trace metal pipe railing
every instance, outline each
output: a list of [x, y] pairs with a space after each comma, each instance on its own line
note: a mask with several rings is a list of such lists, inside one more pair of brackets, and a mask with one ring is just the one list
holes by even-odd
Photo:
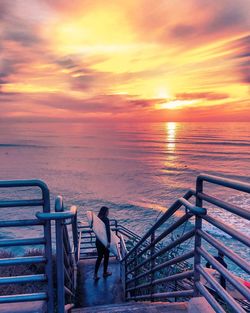
[[217, 313], [227, 313], [222, 307], [208, 291], [206, 287], [200, 282], [198, 282], [197, 281], [196, 286], [201, 295], [205, 297], [208, 302], [212, 307], [215, 311]]
[[13, 284], [20, 284], [27, 283], [42, 282], [47, 281], [47, 279], [46, 275], [42, 274], [36, 274], [34, 275], [17, 276], [7, 277], [0, 277], [0, 285]]
[[[0, 221], [0, 227], [10, 227], [43, 226], [43, 237], [19, 239], [0, 240], [0, 247], [29, 246], [37, 246], [42, 245], [44, 248], [44, 256], [20, 257], [15, 257], [0, 260], [0, 266], [12, 266], [37, 263], [45, 263], [45, 276], [39, 276], [35, 275], [12, 277], [8, 277], [1, 279], [1, 283], [20, 283], [27, 282], [34, 283], [44, 281], [45, 277], [47, 281], [47, 290], [43, 293], [24, 294], [16, 295], [8, 295], [0, 297], [0, 303], [6, 303], [30, 301], [46, 300], [47, 304], [47, 310], [52, 313], [54, 309], [53, 273], [52, 272], [52, 255], [51, 232], [51, 228], [50, 221], [40, 221], [32, 219], [28, 219], [24, 220], [4, 220]], [[15, 207], [31, 207], [41, 206], [43, 210], [43, 213], [50, 213], [50, 195], [49, 190], [46, 184], [39, 180], [15, 180], [13, 181], [0, 181], [0, 188], [8, 188], [31, 187], [39, 188], [41, 192], [41, 198], [37, 199], [17, 200], [13, 199], [9, 200], [0, 200], [0, 208]], [[24, 191], [20, 190], [18, 191], [22, 192]]]
[[228, 234], [234, 238], [238, 240], [247, 246], [250, 247], [250, 237], [234, 229], [218, 219], [211, 216], [205, 216], [204, 219], [205, 220], [214, 226], [218, 228]]
[[231, 297], [217, 281], [207, 272], [199, 265], [197, 265], [197, 269], [202, 276], [210, 283], [217, 293], [231, 308], [235, 313], [245, 313], [245, 310], [241, 308], [241, 306]]
[[[186, 214], [183, 216], [174, 223], [169, 227], [160, 235], [155, 238], [152, 242], [141, 250], [137, 255], [137, 257], [139, 257], [148, 250], [154, 246], [168, 235], [173, 231], [176, 229], [188, 220], [192, 215], [190, 214]], [[131, 262], [127, 262], [128, 267], [133, 261], [129, 261]]]
[[42, 206], [44, 204], [44, 200], [42, 199], [34, 199], [32, 200], [4, 200], [0, 201], [0, 208], [17, 207], [28, 207], [33, 206], [31, 207], [38, 206]]
[[[246, 301], [250, 301], [250, 294], [249, 289], [236, 279], [234, 275], [221, 264], [203, 248], [204, 243], [203, 240], [224, 254], [247, 273], [250, 272], [249, 262], [245, 260], [212, 236], [203, 230], [203, 220], [233, 237], [234, 240], [238, 240], [248, 248], [250, 245], [250, 237], [242, 233], [216, 218], [206, 214], [209, 209], [203, 208], [203, 201], [216, 206], [247, 220], [250, 220], [250, 214], [247, 210], [209, 195], [203, 192], [203, 183], [206, 182], [248, 193], [250, 192], [250, 185], [236, 181], [203, 174], [198, 176], [195, 191], [191, 189], [185, 194], [183, 198], [178, 199], [168, 210], [133, 247], [123, 259], [122, 265], [124, 269], [124, 287], [127, 300], [149, 300], [162, 299], [192, 295], [196, 296], [203, 295], [217, 312], [225, 312], [222, 306], [217, 302], [218, 300], [209, 292], [205, 286], [201, 284], [201, 275], [208, 279], [218, 297], [228, 306], [236, 312], [243, 312], [242, 305], [250, 307]], [[159, 235], [155, 237], [155, 232], [159, 227], [163, 227], [165, 222], [178, 210], [183, 206], [186, 208], [187, 214], [195, 216], [195, 222], [194, 229], [187, 232], [166, 246], [159, 248], [157, 244], [190, 218], [184, 215], [169, 226]], [[246, 300], [235, 300], [228, 293], [202, 266], [202, 258], [208, 261], [214, 269], [218, 271]], [[181, 255], [177, 255], [164, 261], [164, 257], [156, 262], [151, 262], [165, 253], [174, 250], [188, 239], [193, 237], [195, 234], [194, 250], [188, 251]], [[172, 268], [172, 266], [177, 266], [189, 258], [193, 258], [194, 262], [193, 270], [188, 270], [184, 271], [188, 263], [183, 267]], [[156, 292], [155, 287], [162, 284], [166, 284], [170, 290], [166, 292]], [[194, 290], [177, 290], [172, 288], [185, 288], [193, 283]], [[188, 199], [194, 196], [196, 201], [195, 205], [191, 204]], [[154, 279], [154, 273], [159, 273], [160, 278]], [[180, 280], [186, 276], [184, 286]], [[126, 232], [121, 227], [120, 231]], [[151, 241], [147, 240], [151, 237]], [[156, 247], [156, 251], [152, 252]]]
[[5, 247], [22, 246], [38, 245], [42, 245], [46, 244], [46, 241], [44, 237], [39, 237], [41, 238], [35, 238], [19, 239], [15, 239], [1, 240], [0, 243], [0, 247]]
[[[163, 248], [159, 249], [156, 253], [153, 254], [148, 258], [143, 261], [138, 265], [130, 270], [127, 271], [127, 275], [128, 274], [141, 267], [152, 260], [153, 260], [162, 255], [168, 251], [183, 243], [194, 236], [195, 232], [194, 230], [191, 230], [184, 235], [180, 237]], [[128, 266], [129, 266], [128, 262], [127, 265]]]
[[[154, 233], [159, 227], [163, 225], [165, 221], [169, 219], [181, 206], [185, 207], [187, 213], [166, 229], [165, 231], [155, 238], [153, 236], [153, 241], [140, 250], [140, 243], [142, 244], [143, 240], [141, 239], [137, 244], [124, 259], [127, 270], [126, 271], [126, 277], [132, 273], [134, 277], [131, 279], [126, 280], [126, 294], [128, 293], [128, 287], [131, 283], [135, 283], [135, 287], [129, 287], [129, 291], [134, 291], [139, 290], [138, 285], [138, 281], [144, 277], [150, 277], [151, 282], [155, 281], [154, 280], [154, 276], [156, 272], [168, 267], [168, 269], [171, 265], [175, 265], [180, 262], [184, 262], [189, 258], [193, 257], [194, 253], [193, 251], [188, 252], [162, 263], [155, 262], [156, 257], [162, 255], [168, 251], [172, 249], [189, 239], [195, 234], [195, 230], [188, 232], [165, 247], [161, 249], [157, 249], [156, 253], [151, 251], [159, 242], [176, 229], [182, 225], [194, 214], [200, 216], [206, 213], [206, 209], [198, 207], [190, 203], [185, 197], [189, 198], [194, 195], [194, 191], [190, 190], [183, 197], [178, 199], [163, 216], [147, 233], [143, 238], [146, 239], [150, 233], [151, 235], [151, 240]], [[146, 258], [142, 261], [138, 262], [134, 261], [148, 251], [149, 249], [151, 253], [150, 258]], [[136, 259], [129, 260], [129, 255], [130, 253], [132, 257], [132, 252], [136, 250], [136, 247], [141, 251], [136, 254]], [[141, 270], [149, 262], [151, 268], [138, 275], [137, 276], [137, 272]], [[150, 291], [153, 300], [154, 292], [154, 283], [150, 284]], [[135, 265], [131, 267], [132, 263]], [[178, 296], [178, 293], [175, 295]]]
[[184, 198], [179, 199], [176, 201], [174, 203], [164, 214], [146, 233], [139, 241], [131, 251], [129, 251], [129, 252], [122, 261], [125, 261], [133, 252], [136, 249], [148, 238], [149, 238], [153, 231], [154, 231], [159, 228], [162, 224], [176, 212], [182, 205], [186, 206], [191, 209], [195, 209], [193, 205], [190, 202], [186, 203], [182, 200], [186, 200], [193, 196], [193, 192], [189, 190], [190, 191], [187, 191], [183, 197]]
[[11, 266], [18, 265], [31, 264], [44, 263], [46, 262], [46, 258], [43, 256], [34, 256], [30, 257], [20, 257], [8, 258], [0, 259], [0, 266]]
[[186, 290], [182, 291], [178, 291], [168, 292], [157, 293], [150, 295], [133, 296], [128, 298], [128, 300], [150, 300], [151, 298], [156, 299], [162, 299], [180, 297], [192, 297], [194, 294], [193, 290]]
[[[203, 202], [219, 207], [244, 219], [250, 220], [250, 215], [249, 211], [203, 192], [205, 182], [243, 192], [250, 193], [250, 184], [209, 175], [202, 174], [197, 177], [196, 190], [189, 189], [184, 196], [178, 199], [148, 231], [141, 237], [120, 224], [115, 219], [110, 220], [112, 228], [121, 239], [120, 247], [123, 257], [121, 265], [122, 269], [123, 284], [127, 299], [142, 300], [150, 300], [196, 296], [203, 295], [217, 312], [225, 312], [217, 301], [201, 283], [201, 275], [209, 282], [217, 295], [227, 305], [236, 312], [243, 312], [241, 307], [242, 303], [232, 298], [228, 293], [203, 267], [202, 262], [206, 260], [229, 282], [233, 285], [246, 300], [250, 301], [249, 290], [239, 282], [231, 272], [223, 267], [219, 262], [204, 249], [205, 244], [209, 245], [224, 253], [229, 259], [249, 274], [249, 263], [203, 229], [203, 221], [210, 224], [233, 237], [247, 247], [250, 247], [250, 237], [206, 213], [211, 209], [203, 207]], [[53, 312], [54, 301], [53, 296], [51, 221], [55, 221], [56, 229], [56, 259], [57, 281], [57, 309], [59, 313], [73, 307], [76, 284], [76, 265], [83, 251], [93, 248], [92, 240], [85, 241], [81, 246], [81, 240], [88, 237], [92, 239], [92, 233], [87, 225], [77, 224], [77, 207], [71, 207], [70, 211], [64, 211], [62, 197], [57, 197], [55, 205], [55, 212], [50, 212], [49, 188], [42, 181], [30, 181], [0, 182], [0, 188], [32, 186], [40, 188], [42, 192], [42, 199], [14, 200], [6, 200], [0, 201], [0, 207], [34, 206], [43, 206], [43, 211], [36, 214], [37, 220], [32, 219], [16, 221], [0, 221], [0, 227], [9, 227], [42, 226], [44, 231], [44, 237], [6, 240], [0, 240], [0, 247], [32, 245], [42, 245], [46, 248], [43, 256], [9, 258], [0, 260], [0, 266], [37, 263], [45, 263], [45, 274], [0, 278], [0, 284], [8, 283], [39, 282], [47, 281], [47, 292], [41, 293], [6, 296], [0, 297], [0, 303], [38, 300], [43, 299], [47, 301], [49, 312]], [[177, 211], [184, 207], [187, 212], [164, 230], [164, 225]], [[169, 235], [184, 225], [183, 234], [170, 242], [163, 242]], [[127, 254], [126, 247], [121, 235], [122, 234], [133, 241], [134, 245]], [[193, 229], [189, 229], [184, 232], [186, 224], [191, 216], [195, 216], [195, 224]], [[184, 243], [188, 244], [194, 236], [194, 246], [185, 251], [183, 249]], [[187, 259], [192, 259], [194, 267], [190, 269]], [[188, 201], [191, 197], [195, 197], [195, 205]], [[162, 284], [166, 285], [166, 290], [157, 289]], [[186, 290], [193, 282], [193, 289]], [[186, 288], [182, 283], [183, 278], [186, 282]], [[182, 249], [182, 253], [177, 252], [177, 248]], [[68, 234], [70, 229], [72, 236]], [[161, 233], [156, 235], [162, 229]]]
[[[195, 243], [197, 263], [195, 261], [195, 270], [197, 274], [195, 281], [195, 285], [196, 295], [202, 294], [217, 312], [225, 312], [218, 304], [205, 287], [201, 285], [199, 275], [202, 275], [211, 284], [215, 291], [234, 312], [245, 312], [237, 301], [235, 301], [213, 277], [202, 268], [200, 257], [202, 257], [211, 263], [213, 267], [231, 283], [249, 301], [249, 290], [237, 281], [235, 277], [210, 255], [206, 251], [201, 245], [201, 239], [205, 239], [210, 244], [222, 252], [239, 266], [249, 273], [249, 262], [247, 262], [241, 258], [216, 239], [202, 230], [202, 226], [200, 221], [200, 227], [196, 227], [196, 232], [199, 243]], [[250, 213], [246, 210], [204, 193], [203, 194], [204, 182], [206, 182], [243, 192], [250, 193], [250, 184], [245, 183], [234, 180], [208, 175], [202, 174], [197, 177], [196, 184], [196, 204], [201, 206], [203, 200], [210, 203], [247, 220], [250, 220]], [[205, 214], [202, 219], [238, 240], [248, 247], [250, 246], [249, 237], [234, 229], [225, 223], [215, 218]]]
[[[63, 200], [61, 196], [58, 196], [55, 201], [55, 212], [45, 213], [41, 212], [37, 212], [36, 215], [37, 218], [42, 221], [55, 221], [56, 241], [56, 255], [57, 289], [57, 313], [64, 313], [68, 305], [66, 302], [66, 295], [71, 298], [75, 298], [76, 278], [76, 264], [78, 261], [78, 246], [80, 246], [80, 242], [78, 236], [77, 211], [77, 206], [72, 206], [69, 211], [64, 211]], [[67, 225], [71, 225], [73, 241], [71, 248], [70, 239], [68, 233]], [[70, 299], [72, 300], [74, 304], [74, 299]], [[69, 305], [72, 306], [72, 303]]]
[[224, 278], [228, 281], [249, 301], [250, 301], [250, 293], [249, 289], [242, 284], [238, 281], [235, 278], [226, 268], [222, 265], [212, 256], [203, 248], [199, 248], [198, 251], [202, 257], [206, 259], [218, 272], [222, 274]]
[[27, 219], [25, 220], [14, 220], [4, 221], [0, 221], [0, 227], [20, 227], [35, 226], [44, 225], [44, 222], [40, 221], [36, 219]]
[[242, 217], [246, 219], [249, 219], [250, 217], [250, 212], [247, 210], [235, 205], [227, 203], [226, 202], [211, 196], [204, 193], [197, 192], [197, 197], [207, 202], [215, 205], [226, 210], [227, 211]]
[[146, 288], [147, 287], [151, 287], [151, 285], [155, 285], [178, 280], [181, 280], [185, 278], [190, 278], [193, 276], [194, 272], [193, 270], [189, 270], [191, 271], [187, 271], [180, 273], [174, 274], [166, 277], [154, 280], [144, 284], [138, 285], [136, 287], [128, 288], [127, 290], [128, 292], [131, 291], [138, 289]]
[[19, 302], [36, 301], [44, 300], [48, 302], [48, 296], [46, 292], [39, 292], [41, 293], [24, 294], [20, 294], [4, 296], [0, 296], [0, 304], [3, 303], [15, 303]]
[[[56, 228], [56, 267], [57, 277], [56, 275], [57, 283], [57, 307], [58, 313], [64, 313], [65, 303], [65, 280], [64, 261], [64, 257], [63, 234], [63, 226], [64, 218], [61, 217], [64, 216], [63, 207], [63, 201], [61, 197], [57, 197], [55, 201], [55, 213], [51, 214], [50, 219], [55, 218]], [[73, 214], [70, 214], [71, 218], [73, 217]]]
[[224, 255], [230, 259], [247, 273], [250, 274], [250, 270], [249, 263], [242, 258], [216, 239], [214, 238], [210, 235], [209, 234], [199, 230], [198, 232], [201, 237], [214, 247], [219, 251], [221, 251]]
[[199, 174], [196, 181], [196, 190], [199, 192], [200, 187], [199, 186], [203, 185], [203, 182], [208, 182], [213, 184], [218, 185], [236, 190], [248, 193], [250, 193], [250, 184], [235, 180], [226, 178], [219, 177], [214, 175], [204, 174]]
[[172, 259], [162, 263], [154, 267], [154, 268], [144, 272], [144, 273], [138, 275], [131, 279], [126, 281], [126, 283], [130, 283], [136, 280], [137, 279], [144, 277], [156, 271], [158, 271], [169, 266], [185, 260], [192, 258], [194, 255], [194, 251], [190, 251], [180, 256], [178, 256]]

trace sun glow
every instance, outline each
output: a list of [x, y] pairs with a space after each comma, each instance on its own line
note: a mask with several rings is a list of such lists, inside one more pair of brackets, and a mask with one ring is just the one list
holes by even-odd
[[199, 102], [198, 100], [173, 100], [164, 103], [156, 104], [155, 108], [159, 110], [160, 109], [178, 109], [195, 104]]
[[165, 87], [159, 87], [156, 92], [156, 94], [157, 98], [162, 99], [166, 99], [170, 98], [170, 94], [169, 90]]

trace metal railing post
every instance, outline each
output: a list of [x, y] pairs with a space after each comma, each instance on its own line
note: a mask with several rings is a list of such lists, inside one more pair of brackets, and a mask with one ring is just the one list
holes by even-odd
[[118, 234], [118, 223], [116, 219], [115, 221], [115, 232], [117, 236]]
[[122, 263], [122, 279], [124, 294], [124, 298], [126, 301], [127, 295], [127, 285], [126, 281], [127, 277], [127, 260], [124, 260]]
[[[155, 252], [155, 245], [152, 245], [151, 249], [150, 247], [150, 259], [151, 257], [150, 266], [150, 270], [154, 270], [153, 269], [155, 266], [155, 260], [156, 259], [152, 258]], [[153, 296], [152, 296], [154, 293], [154, 285], [152, 284], [154, 280], [155, 276], [155, 274], [153, 271], [150, 276], [151, 285], [150, 288], [151, 298], [151, 302], [155, 301], [154, 300]], [[151, 245], [155, 239], [155, 231], [153, 231], [151, 235]]]
[[77, 217], [77, 211], [72, 221], [72, 227], [73, 239], [74, 249], [74, 253], [75, 261], [78, 262], [78, 234]]
[[[63, 222], [65, 221], [60, 219], [55, 221], [56, 227], [56, 261], [57, 283], [57, 312], [60, 313], [64, 313], [65, 311], [64, 306], [65, 308], [65, 301], [64, 280], [64, 259], [63, 238]], [[55, 206], [55, 211], [57, 212], [61, 212], [63, 211], [63, 207], [62, 198], [57, 196]]]
[[[137, 253], [138, 255], [137, 251], [137, 247], [134, 252], [134, 258], [135, 262], [134, 262], [135, 264], [134, 269], [138, 264], [138, 258]], [[138, 274], [138, 269], [135, 269], [134, 272], [134, 276], [135, 278]], [[135, 289], [137, 285], [137, 279], [135, 279], [134, 284]], [[135, 295], [138, 295], [138, 291], [136, 289], [135, 291]]]
[[[47, 305], [49, 313], [54, 311], [54, 299], [53, 278], [53, 257], [52, 250], [51, 229], [51, 222], [52, 221], [48, 220], [44, 223], [44, 227], [45, 248], [44, 246], [45, 252], [45, 257], [47, 261], [45, 267], [45, 271], [48, 281], [48, 301]], [[48, 188], [46, 184], [40, 182], [41, 186], [40, 187], [42, 191], [43, 201], [44, 201], [43, 208], [43, 212], [49, 213], [50, 211], [50, 193]]]
[[[200, 273], [197, 269], [201, 262], [201, 257], [197, 249], [201, 247], [201, 238], [199, 234], [198, 235], [198, 230], [202, 230], [202, 217], [197, 214], [195, 216], [195, 238], [194, 245], [195, 243], [194, 250], [194, 297], [198, 297], [200, 294], [200, 292], [197, 287], [196, 284], [200, 282]], [[197, 179], [196, 184], [196, 206], [198, 207], [202, 207], [202, 199], [198, 197], [198, 193], [201, 193], [203, 190], [203, 181]]]

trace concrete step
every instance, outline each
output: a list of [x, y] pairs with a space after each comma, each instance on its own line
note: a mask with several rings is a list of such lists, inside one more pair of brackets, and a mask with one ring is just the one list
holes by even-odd
[[101, 264], [99, 272], [100, 279], [97, 281], [93, 280], [94, 270], [96, 260], [81, 260], [78, 264], [78, 287], [77, 306], [82, 307], [94, 307], [94, 306], [120, 303], [124, 302], [124, 299], [122, 285], [120, 277], [120, 266], [119, 262], [115, 259], [111, 258], [109, 264], [108, 270], [112, 272], [112, 275], [106, 278], [102, 277], [103, 268]]
[[138, 302], [128, 302], [130, 303], [111, 304], [107, 305], [103, 305], [88, 307], [81, 308], [72, 310], [72, 313], [131, 313], [129, 312], [136, 313], [187, 313], [188, 304], [185, 302], [176, 303], [172, 303], [154, 302], [155, 303], [147, 302], [140, 303]]

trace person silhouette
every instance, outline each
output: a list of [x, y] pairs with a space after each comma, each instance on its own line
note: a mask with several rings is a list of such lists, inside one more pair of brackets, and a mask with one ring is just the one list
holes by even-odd
[[104, 245], [96, 236], [96, 244], [97, 252], [98, 256], [95, 264], [94, 279], [97, 280], [99, 279], [98, 275], [98, 271], [103, 258], [104, 256], [103, 276], [104, 278], [113, 274], [106, 269], [108, 269], [109, 257], [109, 250], [111, 238], [110, 224], [108, 216], [109, 214], [109, 208], [104, 206], [99, 210], [98, 217], [102, 220], [105, 225], [107, 235], [107, 239], [108, 243], [106, 247]]

